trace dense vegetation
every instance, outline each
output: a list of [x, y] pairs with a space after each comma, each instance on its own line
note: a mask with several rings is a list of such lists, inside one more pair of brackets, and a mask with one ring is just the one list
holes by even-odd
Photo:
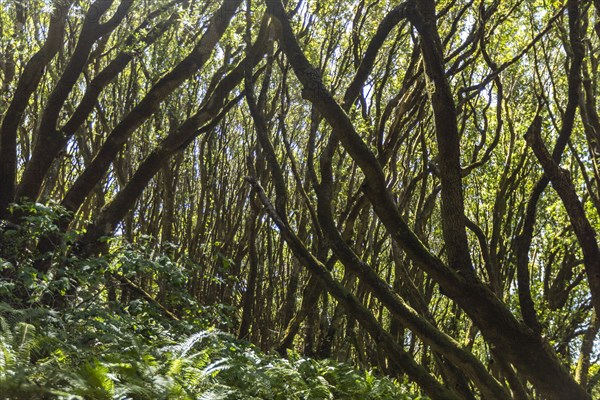
[[[19, 279], [4, 283], [1, 289], [4, 301], [0, 306], [0, 399], [40, 399], [53, 398], [76, 399], [256, 399], [421, 399], [397, 382], [332, 361], [317, 361], [290, 351], [286, 359], [273, 355], [266, 355], [254, 346], [222, 331], [231, 325], [228, 315], [216, 307], [203, 307], [188, 296], [180, 283], [167, 301], [186, 319], [166, 318], [162, 311], [135, 294], [127, 301], [107, 302], [103, 295], [107, 274], [116, 273], [131, 277], [144, 270], [165, 271], [173, 281], [185, 279], [176, 271], [180, 266], [167, 255], [156, 250], [149, 254], [137, 246], [112, 243], [110, 255], [88, 258], [65, 257], [59, 252], [51, 254], [60, 265], [61, 281], [36, 275], [32, 264], [48, 254], [29, 252], [26, 244], [57, 228], [54, 223], [59, 214], [56, 210], [38, 205], [30, 205], [28, 211], [32, 216], [19, 232], [4, 238], [4, 245], [19, 253], [14, 258], [21, 273]], [[53, 300], [76, 288], [69, 298], [77, 302], [61, 306], [59, 311], [47, 306], [47, 295], [55, 296]], [[28, 300], [24, 302], [13, 294], [26, 292]], [[14, 268], [4, 260], [2, 270]]]
[[600, 58], [600, 2], [595, 0], [349, 0], [345, 1], [289, 0], [0, 0], [0, 393], [8, 397], [159, 398], [400, 398], [421, 392], [434, 399], [588, 399], [600, 396], [600, 246], [600, 116], [597, 105]]

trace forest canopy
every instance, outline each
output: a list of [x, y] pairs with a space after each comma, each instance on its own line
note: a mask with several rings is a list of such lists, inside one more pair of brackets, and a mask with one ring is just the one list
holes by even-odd
[[[241, 379], [257, 390], [247, 398], [359, 398], [398, 398], [404, 387], [436, 399], [588, 399], [600, 397], [600, 247], [600, 119], [597, 101], [600, 79], [600, 1], [594, 0], [323, 0], [0, 0], [0, 345], [24, 358], [23, 387], [7, 378], [10, 364], [0, 362], [0, 383], [11, 383], [13, 392], [61, 382], [83, 398], [138, 397], [192, 398]], [[82, 347], [96, 334], [100, 348], [113, 351], [128, 338], [140, 351], [120, 363], [104, 355], [76, 378], [52, 378], [49, 357], [57, 363], [59, 347], [30, 354], [26, 331], [41, 324], [76, 333]], [[174, 337], [188, 337], [189, 349], [205, 337], [216, 338], [200, 352], [201, 364], [186, 364], [185, 352], [172, 352]], [[118, 379], [160, 374], [171, 394], [135, 379], [138, 392], [119, 389]], [[234, 359], [227, 349], [238, 349], [246, 369], [217, 368], [209, 362], [216, 353]], [[62, 346], [60, 351], [78, 360], [74, 347]], [[243, 380], [254, 374], [262, 379], [261, 384]], [[286, 379], [303, 390], [287, 391]], [[215, 378], [207, 390], [203, 376]], [[353, 393], [341, 390], [351, 380]], [[184, 364], [183, 381], [175, 379]], [[62, 337], [53, 330], [45, 339]], [[363, 376], [347, 365], [368, 371]]]

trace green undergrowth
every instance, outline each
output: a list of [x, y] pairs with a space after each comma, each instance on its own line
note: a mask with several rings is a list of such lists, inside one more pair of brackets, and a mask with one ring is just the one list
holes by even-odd
[[0, 398], [11, 399], [63, 398], [68, 399], [414, 399], [396, 382], [328, 360], [318, 361], [292, 354], [287, 359], [263, 353], [253, 346], [218, 330], [210, 328], [186, 335], [181, 333], [190, 327], [176, 326], [150, 318], [144, 314], [135, 317], [126, 313], [112, 313], [92, 307], [82, 311], [72, 311], [67, 314], [39, 308], [16, 310], [3, 304], [1, 310], [3, 316], [0, 320]]
[[[195, 303], [185, 290], [186, 280], [181, 257], [176, 261], [143, 241], [135, 245], [116, 240], [107, 241], [109, 250], [105, 256], [82, 258], [74, 255], [75, 234], [60, 234], [55, 225], [62, 211], [38, 204], [22, 206], [21, 212], [28, 216], [18, 228], [0, 232], [0, 381], [0, 399], [240, 399], [419, 399], [399, 382], [329, 360], [313, 360], [290, 352], [286, 358], [264, 353], [251, 344], [240, 340], [216, 328], [226, 329], [233, 327], [232, 316], [236, 311], [220, 305], [205, 306]], [[121, 276], [132, 280], [140, 274], [153, 274], [169, 284], [170, 290], [162, 299], [169, 308], [178, 312], [179, 321], [167, 318], [155, 305], [138, 296], [121, 299], [111, 298], [108, 288], [118, 282], [114, 277]], [[44, 236], [60, 242], [52, 254], [41, 254], [39, 244]], [[48, 272], [40, 273], [38, 265], [50, 265]], [[195, 266], [186, 264], [188, 270]]]

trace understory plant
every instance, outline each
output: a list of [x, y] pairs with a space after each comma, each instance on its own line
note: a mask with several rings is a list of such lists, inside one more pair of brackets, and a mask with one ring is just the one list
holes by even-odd
[[[23, 210], [30, 215], [21, 226], [1, 232], [2, 244], [0, 286], [0, 399], [274, 399], [418, 399], [418, 395], [411, 394], [397, 381], [330, 360], [313, 360], [290, 351], [287, 358], [266, 354], [254, 346], [216, 328], [229, 326], [219, 305], [201, 306], [184, 292], [185, 278], [177, 264], [170, 256], [144, 243], [134, 244], [112, 238], [108, 243], [109, 251], [100, 256], [80, 257], [73, 250], [76, 234], [61, 234], [56, 225], [63, 213], [60, 209], [29, 203]], [[170, 287], [167, 305], [178, 311], [178, 318], [169, 317], [151, 301], [139, 296], [130, 296], [125, 303], [111, 300], [110, 288], [121, 276], [133, 280], [136, 274], [158, 274], [167, 277]], [[39, 251], [41, 241], [49, 237], [60, 242], [50, 255]], [[36, 263], [49, 261], [47, 273], [38, 273]]]

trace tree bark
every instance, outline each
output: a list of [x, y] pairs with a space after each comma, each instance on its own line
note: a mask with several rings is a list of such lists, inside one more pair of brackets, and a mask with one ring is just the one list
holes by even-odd
[[62, 44], [68, 11], [75, 0], [62, 0], [56, 2], [56, 7], [53, 12], [48, 31], [48, 35], [42, 47], [28, 62], [19, 78], [16, 89], [11, 102], [3, 117], [0, 127], [0, 218], [6, 219], [8, 215], [8, 205], [14, 201], [16, 180], [17, 156], [16, 152], [17, 138], [17, 131], [26, 108], [32, 95], [38, 86], [46, 67], [55, 56]]
[[[134, 51], [127, 50], [120, 53], [90, 82], [81, 101], [69, 119], [62, 128], [57, 128], [58, 117], [61, 107], [88, 60], [89, 53], [95, 41], [100, 37], [105, 36], [117, 26], [126, 15], [131, 2], [123, 3], [115, 14], [118, 18], [113, 18], [105, 24], [99, 24], [97, 13], [90, 8], [89, 13], [94, 12], [94, 18], [90, 17], [82, 29], [77, 46], [69, 64], [65, 69], [61, 78], [50, 98], [43, 115], [39, 130], [36, 135], [32, 155], [24, 170], [16, 195], [17, 199], [27, 198], [34, 200], [38, 197], [44, 178], [53, 162], [63, 150], [69, 141], [89, 116], [93, 110], [102, 91], [122, 72], [135, 56]], [[164, 7], [155, 12], [151, 13], [125, 41], [126, 46], [140, 45], [145, 48], [155, 42], [176, 20], [176, 14], [164, 22], [158, 24], [145, 35], [140, 38], [140, 31], [147, 28], [151, 20], [165, 11]]]
[[215, 14], [201, 39], [189, 55], [154, 85], [139, 104], [122, 120], [116, 126], [108, 136], [105, 142], [91, 163], [77, 179], [60, 204], [70, 211], [76, 212], [90, 192], [102, 179], [113, 160], [132, 133], [145, 121], [156, 112], [164, 99], [169, 95], [183, 82], [204, 66], [210, 57], [216, 45], [223, 35], [242, 0], [224, 0], [222, 5]]
[[443, 292], [458, 303], [469, 315], [480, 328], [487, 340], [525, 375], [543, 395], [551, 399], [574, 398], [589, 399], [589, 395], [578, 385], [564, 368], [548, 345], [537, 335], [525, 326], [517, 321], [506, 307], [492, 292], [479, 282], [469, 279], [448, 268], [436, 257], [430, 254], [402, 219], [388, 190], [383, 172], [376, 158], [357, 133], [350, 119], [323, 85], [319, 72], [308, 62], [297, 42], [284, 9], [280, 1], [269, 1], [269, 10], [276, 19], [280, 21], [282, 30], [281, 45], [297, 76], [303, 86], [303, 96], [313, 103], [331, 126], [346, 150], [357, 163], [365, 175], [366, 183], [363, 188], [376, 213], [394, 239], [400, 244], [404, 251], [440, 285]]

